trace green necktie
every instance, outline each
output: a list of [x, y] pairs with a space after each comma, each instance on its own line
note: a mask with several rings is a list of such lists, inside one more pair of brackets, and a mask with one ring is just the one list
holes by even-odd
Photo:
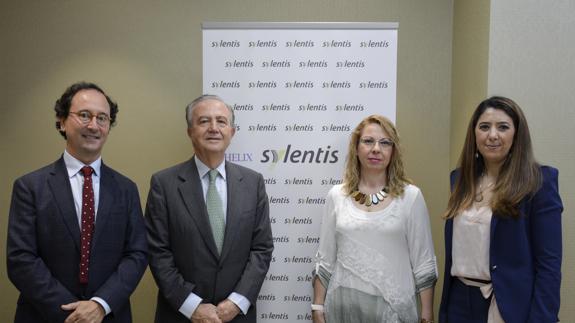
[[216, 187], [215, 182], [218, 175], [218, 170], [214, 169], [209, 171], [209, 184], [206, 197], [206, 204], [213, 236], [219, 253], [221, 253], [224, 238], [225, 230], [225, 225], [223, 209], [222, 202]]

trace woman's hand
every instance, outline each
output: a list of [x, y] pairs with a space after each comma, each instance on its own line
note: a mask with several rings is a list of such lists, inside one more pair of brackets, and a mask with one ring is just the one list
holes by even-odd
[[312, 311], [312, 322], [315, 323], [325, 323], [325, 319], [324, 312], [322, 311], [321, 311], [316, 310]]

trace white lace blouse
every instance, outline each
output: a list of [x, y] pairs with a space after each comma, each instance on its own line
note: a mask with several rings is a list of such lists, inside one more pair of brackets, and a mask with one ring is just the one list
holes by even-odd
[[[328, 322], [348, 322], [343, 316], [354, 310], [352, 302], [361, 303], [359, 313], [353, 313], [366, 318], [353, 317], [351, 321], [374, 322], [418, 322], [416, 293], [433, 285], [437, 278], [436, 258], [434, 252], [428, 213], [421, 191], [415, 185], [406, 185], [404, 195], [394, 199], [385, 209], [375, 212], [366, 212], [357, 208], [349, 196], [344, 193], [341, 185], [336, 185], [328, 193], [322, 222], [319, 248], [316, 257], [316, 272], [327, 289], [325, 305]], [[347, 310], [339, 310], [343, 304]]]

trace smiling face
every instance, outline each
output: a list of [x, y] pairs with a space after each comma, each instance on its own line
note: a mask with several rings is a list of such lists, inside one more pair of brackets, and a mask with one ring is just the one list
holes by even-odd
[[85, 164], [89, 164], [101, 156], [101, 152], [110, 130], [110, 123], [102, 126], [96, 122], [96, 118], [92, 118], [89, 123], [85, 124], [79, 119], [77, 113], [84, 111], [94, 115], [106, 114], [109, 118], [110, 114], [110, 107], [104, 95], [98, 91], [93, 89], [79, 90], [72, 99], [68, 116], [59, 119], [60, 123], [60, 130], [65, 132], [67, 144], [66, 149], [71, 155]]
[[191, 119], [191, 127], [188, 128], [188, 134], [192, 141], [196, 155], [204, 162], [211, 160], [223, 161], [225, 151], [229, 145], [232, 138], [235, 132], [235, 128], [231, 124], [231, 114], [229, 110], [223, 102], [216, 100], [209, 99], [200, 102], [193, 108]]
[[380, 125], [375, 123], [370, 123], [363, 128], [360, 135], [357, 150], [357, 157], [359, 161], [362, 175], [377, 172], [375, 173], [385, 172], [390, 162], [393, 152], [393, 144], [389, 145], [382, 143], [391, 141], [390, 137]]
[[482, 156], [487, 167], [495, 166], [500, 167], [506, 159], [513, 144], [515, 132], [515, 127], [512, 118], [501, 109], [487, 108], [480, 116], [475, 127], [475, 131], [476, 145], [477, 149]]

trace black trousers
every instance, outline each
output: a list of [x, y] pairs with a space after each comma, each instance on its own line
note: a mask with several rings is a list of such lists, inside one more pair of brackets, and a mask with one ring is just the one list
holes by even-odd
[[448, 323], [487, 323], [488, 313], [491, 298], [485, 299], [478, 287], [468, 286], [455, 277], [453, 277], [453, 281], [451, 285], [448, 303], [447, 312]]

